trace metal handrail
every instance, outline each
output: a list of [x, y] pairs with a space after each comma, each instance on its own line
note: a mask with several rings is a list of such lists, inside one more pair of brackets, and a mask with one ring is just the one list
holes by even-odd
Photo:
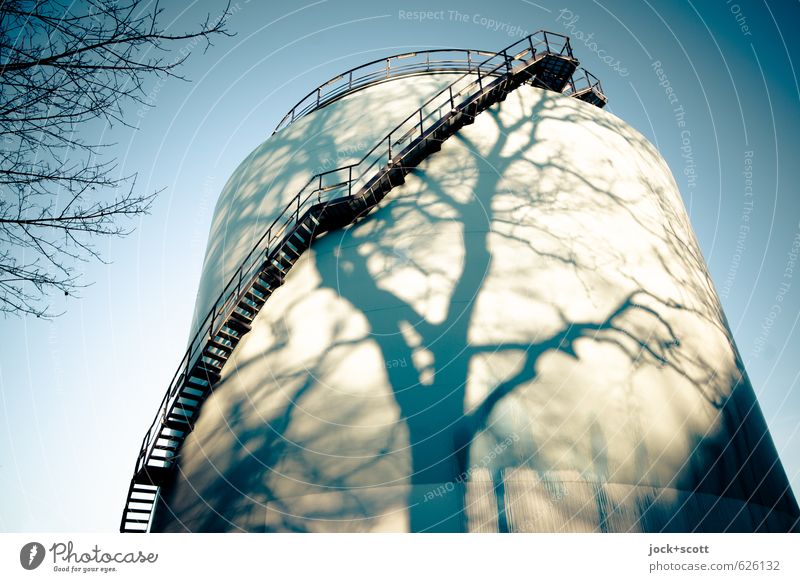
[[[392, 155], [399, 153], [420, 135], [450, 112], [472, 100], [484, 87], [485, 79], [511, 73], [515, 62], [529, 64], [541, 56], [552, 54], [573, 58], [568, 36], [538, 30], [496, 53], [480, 53], [491, 56], [474, 66], [475, 73], [467, 72], [437, 93], [395, 127], [356, 163], [315, 174], [290, 201], [264, 232], [230, 278], [205, 317], [199, 324], [161, 402], [157, 413], [143, 439], [136, 465], [137, 473], [152, 461], [168, 466], [171, 460], [151, 457], [159, 437], [159, 430], [176, 402], [184, 380], [193, 366], [203, 358], [202, 350], [208, 340], [216, 336], [246, 292], [259, 275], [263, 265], [277, 249], [283, 237], [313, 205], [353, 195], [370, 180], [380, 167], [392, 164]], [[561, 41], [559, 50], [550, 50], [553, 36]], [[342, 196], [331, 195], [338, 191]]]
[[[477, 73], [476, 68], [484, 64], [475, 60], [473, 56], [490, 56], [497, 53], [472, 49], [433, 49], [429, 50], [402, 53], [371, 61], [348, 70], [324, 82], [301, 99], [281, 120], [273, 131], [274, 134], [313, 111], [325, 106], [354, 91], [391, 79], [420, 74], [458, 72]], [[548, 34], [552, 37], [567, 38], [567, 41], [556, 54], [573, 58], [572, 50], [567, 36], [542, 30], [534, 33], [526, 38], [541, 34], [544, 42], [548, 43]], [[446, 56], [447, 54], [466, 55], [466, 58], [430, 58], [433, 56]], [[394, 63], [419, 56], [418, 61], [412, 61], [393, 66]]]
[[461, 72], [475, 73], [475, 68], [481, 64], [474, 57], [485, 56], [495, 53], [470, 49], [435, 49], [429, 50], [401, 53], [369, 62], [350, 69], [326, 81], [299, 100], [281, 120], [273, 131], [274, 134], [313, 111], [325, 106], [355, 91], [390, 79], [421, 74]]
[[601, 83], [599, 79], [584, 68], [580, 68], [580, 74], [574, 74], [570, 79], [564, 91], [565, 95], [570, 96], [582, 92], [582, 91], [593, 90], [603, 96], [605, 95], [603, 91]]

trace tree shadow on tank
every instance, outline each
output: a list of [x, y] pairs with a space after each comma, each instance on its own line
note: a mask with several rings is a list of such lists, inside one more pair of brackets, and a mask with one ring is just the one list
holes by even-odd
[[[403, 100], [403, 106], [384, 108], [381, 96], [386, 87], [343, 98], [333, 106], [323, 108], [299, 120], [261, 144], [245, 158], [227, 181], [219, 197], [210, 229], [194, 323], [202, 320], [211, 308], [212, 303], [239, 266], [240, 262], [272, 223], [314, 175], [359, 161], [383, 137], [385, 132], [443, 85], [452, 80], [452, 75], [439, 75], [420, 79], [400, 97], [394, 98]], [[374, 135], [358, 135], [356, 131], [370, 132]], [[360, 123], [353, 124], [353, 118], [358, 118]], [[373, 123], [363, 123], [371, 118]]]
[[[387, 442], [352, 462], [325, 453], [326, 446], [318, 442], [330, 435], [331, 427], [311, 425], [301, 417], [308, 413], [304, 404], [311, 392], [320, 390], [320, 381], [336, 363], [328, 354], [305, 367], [274, 371], [267, 376], [261, 373], [265, 362], [279, 361], [289, 346], [278, 341], [263, 352], [237, 364], [234, 370], [215, 386], [214, 393], [204, 405], [204, 415], [184, 446], [183, 453], [194, 465], [180, 464], [172, 482], [164, 487], [152, 531], [171, 532], [281, 531], [288, 532], [323, 531], [362, 531], [366, 523], [386, 510], [380, 499], [362, 496], [354, 485], [358, 472], [387, 474], [386, 461], [380, 451], [398, 448], [399, 435], [389, 434]], [[328, 353], [351, 347], [351, 342], [337, 341], [329, 346]], [[313, 503], [314, 496], [333, 497], [331, 501]], [[351, 412], [354, 419], [364, 412], [358, 407]], [[212, 417], [213, 412], [221, 412], [222, 419]], [[254, 383], [250, 372], [262, 380]], [[242, 383], [236, 382], [239, 375], [246, 377]], [[312, 503], [297, 502], [311, 497]], [[346, 423], [349, 417], [345, 415], [339, 421]]]
[[[368, 487], [390, 484], [403, 493], [410, 531], [471, 531], [482, 518], [496, 531], [786, 531], [796, 528], [797, 508], [679, 200], [644, 167], [626, 174], [625, 167], [647, 164], [633, 154], [617, 160], [610, 150], [583, 164], [574, 164], [562, 141], [547, 133], [572, 124], [617, 137], [637, 151], [654, 153], [651, 145], [614, 118], [543, 93], [514, 111], [514, 99], [484, 113], [423, 164], [371, 214], [349, 228], [318, 239], [311, 257], [321, 280], [314, 292], [332, 292], [351, 307], [349, 312], [329, 315], [336, 327], [363, 317], [369, 330], [360, 338], [334, 339], [318, 358], [237, 392], [229, 376], [214, 389], [229, 401], [206, 403], [201, 423], [212, 405], [224, 410], [225, 422], [203, 434], [191, 455], [207, 457], [201, 469], [188, 467], [167, 503], [176, 513], [160, 529], [176, 528], [182, 520], [192, 531], [304, 531], [369, 529], [373, 519], [396, 507], [379, 495], [365, 495]], [[384, 364], [375, 386], [386, 381], [397, 409], [397, 422], [369, 438], [342, 440], [342, 456], [330, 455], [332, 423], [302, 420], [308, 400], [327, 396], [322, 381], [341, 367], [339, 347], [375, 345]], [[290, 348], [277, 341], [264, 352], [236, 364], [236, 375], [281, 360]], [[370, 399], [349, 396], [336, 423], [357, 426], [370, 411]], [[554, 516], [550, 522], [525, 506], [541, 488], [549, 492]], [[472, 494], [484, 471], [490, 475], [488, 505]], [[623, 252], [616, 230], [628, 230], [637, 252]], [[615, 381], [603, 380], [605, 358], [623, 373]], [[605, 165], [620, 165], [619, 172], [592, 171]], [[653, 194], [640, 200], [628, 194], [631, 190]], [[551, 144], [543, 157], [534, 148], [541, 143]], [[597, 379], [581, 368], [598, 368]], [[476, 129], [497, 138], [484, 140]], [[276, 389], [287, 393], [274, 401]]]
[[[452, 173], [429, 180], [425, 172], [449, 146], [414, 172], [427, 199], [391, 196], [383, 207], [337, 237], [338, 262], [318, 261], [323, 283], [348, 300], [369, 322], [372, 338], [380, 347], [385, 360], [413, 361], [422, 349], [432, 364], [386, 370], [409, 435], [412, 460], [411, 485], [435, 490], [442, 483], [466, 483], [476, 467], [470, 462], [470, 448], [490, 427], [499, 404], [525, 386], [537, 386], [542, 359], [557, 353], [577, 361], [584, 343], [607, 344], [626, 356], [631, 369], [650, 368], [669, 371], [669, 376], [693, 388], [706, 404], [707, 423], [696, 426], [674, 425], [683, 434], [684, 461], [662, 458], [671, 453], [669, 442], [650, 456], [644, 439], [635, 444], [635, 471], [609, 463], [602, 427], [595, 418], [574, 441], [589, 440], [592, 453], [574, 468], [595, 484], [593, 523], [587, 528], [605, 532], [613, 504], [603, 490], [605, 481], [629, 485], [629, 491], [615, 502], [623, 505], [629, 496], [648, 497], [639, 488], [658, 490], [644, 504], [630, 529], [691, 531], [790, 529], [799, 512], [720, 308], [702, 258], [678, 200], [667, 201], [665, 190], [642, 173], [639, 187], [654, 194], [644, 219], [639, 206], [618, 192], [623, 187], [587, 172], [590, 168], [560, 163], [569, 157], [556, 150], [544, 162], [521, 155], [544, 136], [537, 135], [537, 127], [561, 101], [546, 94], [534, 105], [529, 143], [510, 142], [531, 119], [523, 114], [507, 124], [496, 108], [482, 115], [494, 123], [496, 139], [486, 148], [469, 140], [469, 129], [452, 138], [473, 156], [475, 167], [452, 157]], [[545, 261], [571, 269], [590, 297], [605, 299], [591, 318], [576, 318], [563, 303], [549, 305], [559, 324], [535, 341], [475, 343], [470, 336], [487, 275], [493, 268], [492, 236], [516, 241]], [[393, 253], [393, 226], [411, 214], [424, 217], [432, 234], [450, 220], [463, 226], [463, 270], [449, 288], [450, 298], [442, 319], [433, 323], [380, 280], [398, 266], [391, 263], [386, 274], [369, 265]], [[596, 222], [606, 214], [620, 214], [649, 237], [650, 251], [670, 281], [664, 289], [625, 271], [629, 261], [611, 247], [598, 254], [581, 242], [581, 232], [564, 233], [550, 227], [545, 219], [568, 210], [560, 199], [574, 187], [599, 194], [585, 200], [594, 206], [574, 208]], [[514, 214], [497, 208], [507, 174], [522, 158], [532, 171], [526, 211], [542, 212], [545, 220], [533, 221], [537, 244], [514, 235]], [[462, 494], [455, 505], [427, 503], [432, 497], [415, 497], [409, 505], [411, 531], [468, 531], [465, 488], [452, 488]], [[519, 351], [525, 356], [515, 372], [502, 379], [477, 403], [466, 406], [471, 362], [480, 355]], [[723, 362], [683, 343], [699, 323], [715, 329], [731, 349], [732, 357]], [[499, 531], [509, 529], [502, 469], [493, 471]], [[635, 147], [653, 151], [651, 144], [604, 115], [599, 128], [618, 134]], [[564, 465], [558, 460], [541, 460], [536, 442], [527, 443], [535, 452], [523, 461], [541, 475]], [[662, 489], [716, 496], [700, 509], [690, 495], [673, 500], [661, 499]], [[566, 116], [559, 110], [557, 118], [565, 123], [596, 123], [596, 115], [582, 117], [580, 108]], [[774, 509], [786, 516], [747, 516], [747, 503]], [[470, 198], [459, 200], [452, 195], [453, 186], [475, 179]], [[442, 276], [442, 272], [426, 271], [419, 253], [411, 253], [410, 268], [423, 271], [423, 277]], [[745, 501], [732, 512], [718, 504], [722, 497]], [[364, 229], [370, 247], [358, 246], [360, 229]], [[679, 414], [687, 404], [665, 403]], [[609, 164], [634, 163], [638, 160], [608, 160]], [[416, 339], [409, 341], [407, 327], [412, 325]], [[422, 241], [434, 253], [435, 240]], [[602, 269], [612, 269], [612, 278], [603, 277]], [[390, 305], [392, 309], [374, 309], [378, 305]], [[637, 426], [640, 435], [649, 427]]]

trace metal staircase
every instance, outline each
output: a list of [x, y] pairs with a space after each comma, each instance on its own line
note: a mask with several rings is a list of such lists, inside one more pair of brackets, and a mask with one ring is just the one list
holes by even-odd
[[584, 69], [581, 69], [579, 74], [573, 75], [563, 92], [564, 94], [602, 108], [607, 104], [607, 99], [603, 92], [600, 82], [596, 77]]
[[[160, 489], [171, 478], [178, 451], [198, 418], [201, 406], [220, 377], [223, 367], [269, 297], [283, 282], [287, 273], [302, 254], [320, 234], [348, 225], [369, 212], [394, 187], [403, 183], [407, 174], [461, 128], [474, 122], [475, 117], [524, 83], [559, 92], [568, 90], [572, 96], [602, 107], [606, 102], [598, 83], [578, 86], [572, 76], [578, 65], [567, 37], [539, 30], [497, 53], [479, 53], [486, 59], [472, 63], [473, 50], [468, 56], [467, 71], [428, 100], [393, 129], [356, 163], [315, 175], [288, 204], [264, 233], [233, 275], [198, 328], [163, 398], [157, 414], [142, 442], [121, 519], [120, 532], [145, 532], [149, 530]], [[311, 111], [332, 102], [318, 90], [316, 102], [304, 105], [279, 125], [279, 129]], [[351, 71], [348, 90], [338, 90], [336, 98], [354, 89], [354, 78]]]

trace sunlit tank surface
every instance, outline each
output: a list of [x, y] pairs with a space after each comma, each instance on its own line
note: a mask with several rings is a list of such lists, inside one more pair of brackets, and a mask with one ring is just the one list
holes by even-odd
[[[524, 85], [458, 132], [391, 191], [376, 210], [353, 225], [321, 236], [294, 266], [233, 353], [181, 451], [174, 480], [163, 488], [152, 531], [469, 531], [474, 532], [791, 531], [800, 513], [728, 328], [673, 177], [659, 153], [643, 136], [612, 114], [575, 99]], [[405, 116], [455, 77], [441, 74], [397, 79], [358, 91], [304, 117], [269, 138], [246, 159], [229, 180], [217, 204], [197, 301], [197, 313], [206, 313], [224, 283], [268, 224], [313, 174], [357, 160]]]

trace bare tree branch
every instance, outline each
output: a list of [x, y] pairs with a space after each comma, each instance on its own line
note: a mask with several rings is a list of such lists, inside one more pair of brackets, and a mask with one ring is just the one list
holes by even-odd
[[165, 30], [159, 23], [163, 10], [158, 3], [135, 0], [89, 0], [79, 3], [63, 0], [0, 0], [0, 224], [0, 313], [51, 317], [50, 296], [54, 291], [73, 296], [83, 286], [76, 265], [87, 260], [103, 260], [93, 244], [98, 237], [120, 237], [131, 233], [130, 220], [147, 213], [158, 193], [141, 194], [135, 190], [136, 174], [120, 177], [115, 160], [101, 160], [107, 144], [82, 141], [79, 128], [95, 119], [134, 127], [125, 118], [124, 107], [132, 103], [147, 107], [152, 106], [144, 87], [152, 77], [185, 79], [176, 71], [199, 42], [207, 49], [216, 35], [230, 35], [225, 28], [231, 4], [224, 4], [218, 16], [209, 15], [192, 31]]

